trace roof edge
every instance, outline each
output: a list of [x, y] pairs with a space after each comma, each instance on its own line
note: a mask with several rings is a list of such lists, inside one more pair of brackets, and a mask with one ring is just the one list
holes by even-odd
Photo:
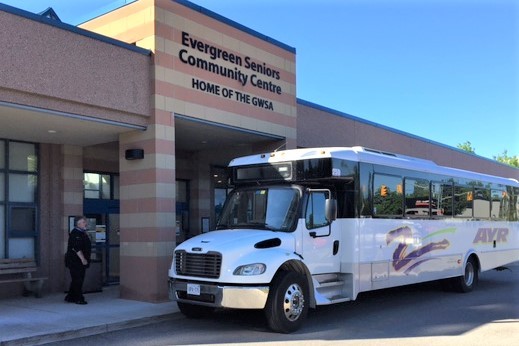
[[177, 3], [217, 20], [249, 34], [255, 37], [277, 46], [291, 53], [296, 54], [296, 48], [288, 45], [270, 37], [260, 33], [239, 23], [232, 20], [208, 9], [187, 0], [171, 0]]
[[8, 13], [58, 28], [67, 31], [113, 45], [147, 56], [151, 55], [151, 51], [134, 45], [105, 36], [65, 23], [54, 20], [41, 15], [37, 14], [14, 7], [1, 3], [0, 4], [0, 11]]

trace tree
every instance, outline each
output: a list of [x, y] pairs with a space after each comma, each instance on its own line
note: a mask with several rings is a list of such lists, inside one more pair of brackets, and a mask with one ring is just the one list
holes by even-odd
[[475, 149], [472, 145], [470, 141], [466, 141], [465, 143], [459, 143], [457, 146], [457, 148], [473, 154], [475, 154]]
[[[513, 156], [509, 156], [507, 150], [504, 150], [502, 153], [496, 156], [493, 156], [493, 159], [499, 162], [509, 165], [513, 167], [519, 168], [519, 155]], [[472, 154], [476, 154], [475, 149], [472, 145], [470, 141], [466, 141], [463, 143], [458, 143], [457, 148]]]
[[503, 153], [496, 156], [494, 156], [494, 159], [499, 162], [515, 167], [519, 168], [519, 155], [513, 156], [508, 156], [508, 154], [507, 150], [504, 150]]

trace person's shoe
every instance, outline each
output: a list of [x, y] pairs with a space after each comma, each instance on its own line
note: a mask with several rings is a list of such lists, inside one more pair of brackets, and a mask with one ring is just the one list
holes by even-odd
[[79, 301], [74, 302], [79, 305], [84, 305], [88, 304], [87, 301], [83, 300], [79, 300]]
[[68, 303], [72, 303], [75, 302], [71, 297], [67, 296], [65, 296], [64, 301]]

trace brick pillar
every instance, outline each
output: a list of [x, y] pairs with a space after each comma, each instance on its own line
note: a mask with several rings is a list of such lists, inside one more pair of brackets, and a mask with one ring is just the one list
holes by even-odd
[[[154, 302], [166, 301], [168, 297], [167, 273], [171, 263], [173, 250], [175, 245], [175, 159], [173, 118], [170, 112], [162, 111], [155, 111], [155, 124], [150, 125], [146, 131], [128, 133], [120, 136], [120, 256], [121, 263], [120, 274], [120, 293], [123, 298]], [[144, 149], [144, 158], [139, 160], [125, 160], [126, 149]]]
[[63, 169], [63, 196], [62, 194], [63, 212], [62, 227], [64, 234], [64, 250], [66, 250], [69, 228], [69, 216], [82, 215], [83, 211], [83, 152], [82, 147], [67, 145], [62, 145]]
[[[67, 247], [69, 228], [69, 216], [82, 215], [83, 213], [83, 152], [82, 147], [67, 145], [61, 145], [61, 155], [63, 160], [62, 171], [62, 184], [63, 188], [62, 193], [62, 208], [63, 212], [61, 221], [62, 237], [58, 237], [63, 240], [63, 254], [65, 254]], [[68, 271], [63, 264], [62, 259], [60, 262], [64, 271], [64, 278], [68, 277]]]

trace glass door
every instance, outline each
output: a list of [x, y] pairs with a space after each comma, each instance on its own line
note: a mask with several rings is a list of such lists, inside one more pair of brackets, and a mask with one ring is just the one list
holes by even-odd
[[85, 187], [84, 191], [83, 212], [87, 218], [94, 220], [93, 232], [93, 252], [100, 263], [103, 285], [118, 284], [120, 279], [120, 228], [118, 182], [118, 176], [111, 174], [89, 172], [84, 174]]

